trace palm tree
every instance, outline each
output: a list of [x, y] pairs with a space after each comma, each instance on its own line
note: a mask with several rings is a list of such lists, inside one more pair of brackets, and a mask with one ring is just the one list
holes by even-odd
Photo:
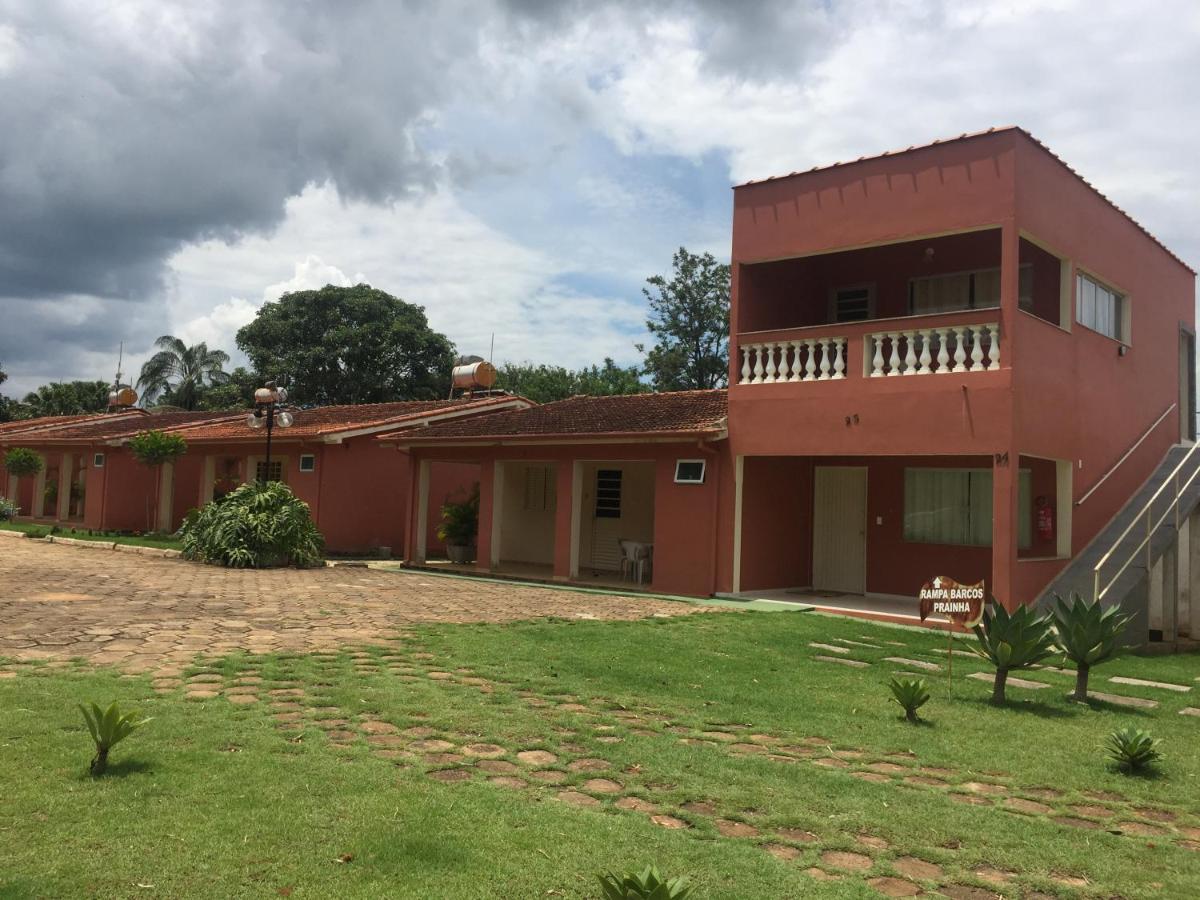
[[180, 339], [171, 335], [165, 335], [158, 338], [154, 345], [160, 350], [143, 365], [137, 385], [144, 403], [165, 398], [172, 405], [188, 410], [196, 409], [204, 388], [226, 383], [229, 377], [222, 367], [231, 359], [224, 351], [208, 349], [204, 341], [189, 347]]

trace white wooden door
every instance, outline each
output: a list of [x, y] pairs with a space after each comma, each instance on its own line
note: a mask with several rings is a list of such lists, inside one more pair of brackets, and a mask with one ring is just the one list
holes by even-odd
[[813, 589], [859, 594], [865, 593], [867, 469], [856, 467], [832, 467], [816, 466], [814, 488], [813, 546]]

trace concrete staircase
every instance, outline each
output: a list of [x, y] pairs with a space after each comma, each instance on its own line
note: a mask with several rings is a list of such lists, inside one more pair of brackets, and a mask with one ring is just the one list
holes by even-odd
[[[1037, 606], [1048, 610], [1055, 593], [1068, 598], [1073, 592], [1090, 599], [1094, 591], [1094, 567], [1114, 546], [1121, 534], [1133, 524], [1102, 570], [1101, 590], [1131, 556], [1138, 555], [1104, 593], [1104, 606], [1118, 604], [1133, 618], [1126, 634], [1132, 645], [1158, 641], [1175, 644], [1183, 636], [1200, 640], [1200, 591], [1191, 591], [1191, 583], [1200, 578], [1200, 476], [1181, 492], [1176, 530], [1174, 475], [1176, 468], [1181, 487], [1200, 467], [1200, 449], [1188, 456], [1192, 445], [1177, 445], [1169, 451], [1155, 471], [1088, 546], [1082, 550], [1039, 596]], [[1146, 538], [1145, 512], [1147, 504], [1161, 487], [1163, 492], [1152, 502], [1151, 522], [1165, 516], [1151, 536], [1149, 568], [1145, 547], [1138, 548]]]

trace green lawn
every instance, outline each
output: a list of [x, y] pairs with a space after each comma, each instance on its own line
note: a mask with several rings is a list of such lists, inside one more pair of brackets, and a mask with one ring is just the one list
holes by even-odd
[[[89, 534], [87, 529], [68, 526], [59, 526], [53, 536], [105, 543], [116, 543], [129, 545], [153, 547], [165, 549], [181, 549], [181, 542], [169, 536], [149, 535], [142, 536], [105, 534]], [[11, 531], [41, 535], [49, 532], [50, 525], [22, 522], [0, 521], [0, 530]]]
[[[192, 687], [255, 694], [259, 702], [238, 706], [224, 696], [186, 700], [183, 688], [83, 667], [12, 666], [17, 677], [0, 678], [0, 897], [599, 897], [594, 873], [658, 864], [665, 874], [687, 874], [702, 898], [874, 897], [901, 884], [954, 897], [1195, 897], [1200, 888], [1200, 722], [1177, 711], [1200, 702], [1198, 657], [1122, 658], [1093, 671], [1094, 689], [1160, 700], [1155, 710], [1075, 706], [1064, 698], [1074, 679], [1044, 670], [1026, 675], [1054, 686], [1038, 692], [1010, 686], [1010, 709], [987, 706], [990, 685], [961, 677], [984, 666], [957, 656], [952, 700], [943, 674], [933, 674], [927, 726], [908, 726], [887, 699], [888, 656], [945, 663], [945, 636], [809, 614], [715, 614], [631, 623], [582, 622], [421, 628], [400, 644], [326, 655], [225, 658], [193, 671]], [[90, 749], [76, 700], [134, 702], [155, 720], [113, 752], [113, 772], [100, 780], [84, 775]], [[1133, 721], [1163, 738], [1166, 757], [1158, 778], [1129, 778], [1110, 771], [1099, 748], [1110, 730]], [[1117, 674], [1195, 685], [1189, 694], [1107, 683]], [[859, 659], [866, 669], [817, 661], [816, 655]], [[847, 654], [811, 647], [809, 641], [843, 646]], [[540, 749], [556, 758], [520, 757]]]

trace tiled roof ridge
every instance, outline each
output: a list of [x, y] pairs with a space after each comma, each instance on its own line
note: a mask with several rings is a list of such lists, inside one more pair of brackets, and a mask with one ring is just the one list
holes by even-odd
[[807, 170], [749, 180], [734, 185], [735, 189], [764, 183], [777, 181], [812, 173], [908, 153], [1010, 131], [1020, 133], [1049, 155], [1091, 190], [1102, 200], [1119, 213], [1174, 260], [1194, 275], [1196, 271], [1128, 212], [1121, 207], [1039, 139], [1023, 127], [1015, 125], [992, 126], [984, 131], [966, 132], [954, 137], [937, 139], [924, 144], [911, 145], [904, 149], [884, 151], [880, 153], [861, 156], [856, 159], [839, 161], [830, 164], [814, 166]]

